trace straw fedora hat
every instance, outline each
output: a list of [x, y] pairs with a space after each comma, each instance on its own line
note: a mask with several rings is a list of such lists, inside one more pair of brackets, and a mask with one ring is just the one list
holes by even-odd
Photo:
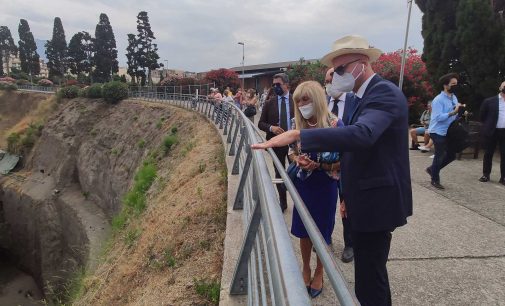
[[332, 51], [321, 58], [320, 62], [328, 67], [332, 67], [332, 60], [336, 57], [346, 54], [362, 54], [368, 56], [371, 62], [376, 61], [382, 53], [382, 51], [376, 48], [370, 47], [366, 39], [360, 36], [356, 35], [348, 35], [335, 41], [332, 46]]

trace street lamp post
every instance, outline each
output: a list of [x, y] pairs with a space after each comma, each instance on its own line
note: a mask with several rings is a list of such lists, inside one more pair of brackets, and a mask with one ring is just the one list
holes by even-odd
[[242, 63], [242, 91], [245, 91], [245, 86], [244, 84], [245, 80], [244, 71], [245, 55], [244, 51], [245, 47], [245, 43], [243, 42], [238, 42], [239, 45], [242, 45], [243, 52]]
[[404, 75], [404, 71], [406, 59], [406, 52], [408, 37], [410, 21], [411, 12], [412, 8], [412, 4], [413, 0], [408, 0], [409, 4], [408, 18], [407, 21], [405, 37], [403, 52], [402, 56], [401, 67], [399, 82], [399, 87], [401, 91], [403, 83]]

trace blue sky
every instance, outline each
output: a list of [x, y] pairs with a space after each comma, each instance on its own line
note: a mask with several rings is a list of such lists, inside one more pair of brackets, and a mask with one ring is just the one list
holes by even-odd
[[[408, 10], [407, 0], [297, 0], [293, 1], [267, 0], [220, 0], [138, 1], [130, 0], [116, 1], [108, 0], [68, 1], [61, 0], [41, 1], [16, 0], [12, 1], [2, 1], [0, 16], [1, 24], [9, 27], [17, 44], [19, 18], [27, 19], [36, 39], [51, 39], [54, 17], [61, 17], [68, 43], [74, 33], [85, 30], [93, 34], [100, 13], [107, 13], [117, 41], [120, 65], [126, 65], [125, 51], [128, 33], [136, 33], [136, 17], [139, 11], [147, 10], [159, 50], [160, 62], [168, 61], [168, 67], [198, 72], [216, 68], [240, 66], [243, 48], [236, 42], [245, 41], [245, 64], [249, 65], [291, 60], [319, 58], [328, 52], [333, 41], [347, 34], [358, 34], [366, 37], [370, 43], [386, 52], [402, 49]], [[409, 44], [422, 52], [421, 21], [422, 14], [414, 3], [410, 28]]]

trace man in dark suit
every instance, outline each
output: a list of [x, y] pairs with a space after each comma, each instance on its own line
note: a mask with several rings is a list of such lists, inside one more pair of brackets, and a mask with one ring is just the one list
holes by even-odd
[[[289, 92], [289, 77], [284, 73], [280, 73], [273, 76], [273, 89], [276, 95], [275, 95], [265, 103], [257, 126], [262, 130], [266, 132], [266, 139], [268, 140], [275, 136], [283, 133], [291, 129], [291, 120], [294, 116], [294, 104], [291, 96]], [[278, 194], [279, 194], [280, 206], [283, 212], [286, 210], [287, 206], [286, 189], [284, 184], [277, 184]], [[288, 151], [288, 145], [273, 149], [277, 157], [285, 169]], [[281, 177], [278, 171], [274, 166], [276, 179]]]
[[311, 152], [337, 151], [344, 152], [341, 159], [341, 174], [342, 187], [348, 215], [351, 221], [355, 268], [355, 293], [362, 306], [375, 305], [373, 306], [391, 305], [391, 296], [386, 265], [389, 253], [393, 229], [407, 223], [407, 217], [412, 215], [412, 196], [408, 149], [408, 111], [406, 98], [397, 86], [375, 74], [370, 64], [380, 56], [381, 51], [370, 47], [364, 38], [357, 36], [346, 36], [334, 42], [332, 51], [322, 58], [321, 62], [326, 65], [335, 67], [333, 83], [343, 92], [355, 91], [359, 103], [350, 116], [348, 125], [341, 128], [293, 130], [273, 138], [266, 143], [252, 145], [254, 149], [281, 146], [300, 140], [302, 151]]
[[489, 181], [492, 167], [492, 160], [497, 143], [499, 146], [501, 159], [500, 164], [500, 172], [501, 176], [499, 182], [500, 184], [505, 185], [505, 98], [505, 81], [499, 87], [500, 92], [499, 94], [484, 100], [481, 106], [480, 113], [482, 125], [481, 129], [481, 133], [485, 147], [485, 152], [483, 160], [483, 175], [478, 181], [485, 182]]
[[[343, 93], [335, 89], [332, 85], [332, 80], [334, 71], [334, 67], [327, 70], [325, 77], [325, 88], [328, 99], [328, 108], [333, 114], [343, 121], [344, 124], [348, 124], [348, 117], [350, 112], [354, 109], [355, 103], [353, 103], [354, 94], [350, 93]], [[344, 249], [341, 256], [342, 262], [347, 263], [351, 262], [354, 258], [354, 253], [352, 245], [351, 228], [351, 224], [349, 219], [345, 212], [342, 188], [339, 188], [340, 213], [343, 227], [343, 231]]]

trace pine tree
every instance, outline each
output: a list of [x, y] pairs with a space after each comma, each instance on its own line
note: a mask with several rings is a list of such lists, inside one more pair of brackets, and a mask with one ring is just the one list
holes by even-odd
[[128, 65], [127, 72], [131, 77], [132, 78], [132, 82], [136, 84], [137, 82], [137, 76], [139, 76], [140, 66], [139, 68], [138, 59], [138, 52], [137, 48], [138, 46], [136, 38], [134, 34], [128, 34], [128, 45], [126, 49], [127, 65]]
[[99, 22], [96, 27], [95, 33], [93, 65], [95, 66], [94, 75], [95, 81], [104, 82], [111, 80], [112, 74], [117, 73], [118, 69], [117, 53], [115, 37], [107, 15], [103, 13], [100, 15]]
[[147, 69], [147, 76], [149, 84], [152, 84], [151, 71], [160, 67], [160, 65], [158, 62], [159, 56], [157, 53], [158, 50], [157, 45], [152, 42], [155, 39], [154, 34], [151, 29], [147, 12], [141, 10], [137, 17], [137, 28], [138, 32], [137, 37], [137, 52], [138, 64], [142, 71], [143, 71], [143, 75], [141, 75], [141, 84], [144, 85], [146, 81], [145, 78], [145, 73]]
[[70, 70], [73, 74], [78, 75], [82, 73], [89, 73], [91, 70], [91, 61], [90, 50], [92, 47], [92, 38], [88, 32], [83, 31], [75, 34], [71, 39], [68, 46], [68, 65]]
[[3, 76], [4, 74], [3, 68], [3, 64], [6, 63], [7, 71], [5, 72], [8, 76], [10, 73], [9, 69], [10, 55], [17, 55], [17, 48], [14, 43], [10, 30], [7, 26], [0, 26], [0, 75]]
[[21, 70], [26, 73], [30, 75], [38, 75], [40, 72], [40, 58], [37, 52], [37, 47], [34, 38], [27, 21], [24, 19], [20, 19], [20, 23], [18, 29], [19, 37], [20, 39], [18, 43], [19, 45], [19, 55], [21, 63]]
[[456, 43], [459, 47], [461, 62], [466, 69], [467, 77], [467, 82], [471, 88], [471, 97], [468, 102], [473, 103], [480, 102], [484, 97], [496, 94], [500, 83], [500, 68], [497, 64], [497, 60], [502, 52], [502, 41], [498, 38], [501, 36], [502, 28], [495, 16], [489, 1], [475, 0], [460, 0], [456, 17], [456, 27], [457, 29], [455, 39]]
[[54, 23], [52, 39], [46, 42], [46, 54], [48, 61], [47, 65], [49, 70], [49, 78], [54, 80], [63, 77], [66, 71], [67, 44], [66, 42], [65, 35], [62, 23], [60, 18], [56, 17], [54, 20]]

